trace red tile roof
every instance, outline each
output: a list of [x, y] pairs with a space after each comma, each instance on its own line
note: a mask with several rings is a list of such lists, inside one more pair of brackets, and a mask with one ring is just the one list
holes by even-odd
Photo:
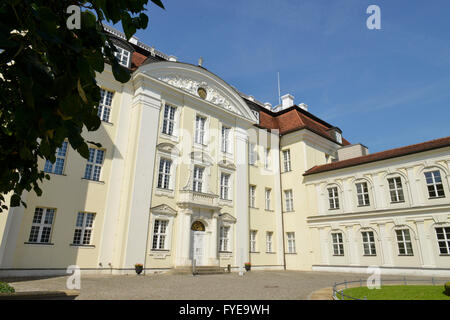
[[442, 138], [421, 143], [398, 148], [367, 155], [358, 157], [323, 165], [313, 167], [304, 173], [304, 176], [334, 170], [345, 168], [388, 159], [404, 156], [412, 154], [436, 149], [450, 146], [450, 137]]
[[[260, 109], [260, 121], [259, 126], [268, 129], [278, 129], [281, 135], [303, 129], [307, 129], [332, 141], [339, 144], [328, 130], [334, 127], [329, 124], [297, 106], [292, 107], [280, 112], [274, 113], [268, 110]], [[343, 138], [342, 145], [347, 145], [351, 144], [347, 140]]]

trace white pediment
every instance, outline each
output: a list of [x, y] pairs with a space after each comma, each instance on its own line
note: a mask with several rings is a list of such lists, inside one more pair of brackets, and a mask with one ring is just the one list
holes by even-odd
[[236, 218], [231, 215], [232, 214], [226, 213], [224, 213], [220, 215], [220, 219], [225, 222], [234, 223], [237, 221]]
[[162, 215], [175, 216], [177, 215], [177, 211], [165, 204], [161, 204], [163, 205], [156, 206], [150, 209], [150, 212], [156, 214]]
[[175, 156], [178, 156], [180, 153], [176, 146], [174, 144], [170, 143], [161, 143], [157, 145], [157, 150], [161, 152], [171, 154]]
[[205, 100], [219, 106], [238, 114], [241, 115], [243, 114], [228, 100], [216, 89], [209, 84], [205, 81], [199, 81], [187, 78], [184, 78], [177, 75], [165, 75], [163, 76], [159, 76], [158, 79], [171, 85], [175, 87], [183, 90], [195, 96], [200, 97], [199, 93], [199, 89], [202, 88], [206, 91], [206, 97], [203, 99]]

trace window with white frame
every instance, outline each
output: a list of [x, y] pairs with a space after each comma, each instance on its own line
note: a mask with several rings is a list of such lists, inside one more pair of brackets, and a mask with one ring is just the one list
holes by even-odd
[[101, 98], [100, 101], [98, 108], [98, 115], [101, 120], [106, 122], [110, 122], [111, 106], [112, 106], [113, 92], [108, 91], [103, 89], [100, 89]]
[[344, 254], [344, 248], [343, 237], [342, 233], [335, 232], [335, 233], [330, 234], [332, 235], [333, 251], [333, 255], [336, 256], [343, 256]]
[[444, 197], [445, 195], [444, 189], [441, 177], [440, 171], [436, 169], [436, 171], [425, 172], [424, 175], [425, 173], [426, 182], [429, 195], [429, 198], [435, 198]]
[[338, 188], [336, 187], [331, 187], [329, 188], [328, 189], [329, 207], [330, 210], [336, 210], [340, 208], [339, 199]]
[[287, 245], [288, 253], [296, 253], [295, 238], [295, 233], [293, 232], [288, 232], [286, 233], [287, 237], [287, 241], [288, 247]]
[[158, 183], [157, 187], [163, 189], [170, 189], [170, 183], [171, 171], [172, 161], [164, 158], [161, 158], [159, 168]]
[[265, 190], [265, 208], [266, 210], [270, 210], [271, 206], [271, 189], [267, 188]]
[[293, 192], [290, 188], [290, 190], [286, 190], [284, 191], [285, 197], [285, 210], [286, 212], [290, 212], [293, 211]]
[[162, 220], [156, 219], [154, 222], [153, 234], [152, 247], [153, 250], [166, 250], [167, 241], [167, 233], [168, 223], [170, 223], [166, 220]]
[[94, 148], [89, 148], [89, 158], [88, 158], [85, 170], [84, 179], [99, 181], [100, 179], [101, 171], [103, 163], [105, 151], [100, 149]]
[[357, 196], [358, 202], [358, 206], [369, 206], [370, 204], [369, 195], [368, 186], [367, 182], [359, 182], [361, 183], [356, 183]]
[[257, 246], [256, 240], [257, 232], [256, 230], [251, 230], [250, 233], [250, 252], [256, 252]]
[[198, 115], [196, 116], [195, 131], [195, 143], [203, 145], [205, 144], [205, 132], [206, 118]]
[[33, 219], [30, 233], [28, 241], [32, 243], [50, 243], [53, 223], [56, 209], [36, 207]]
[[194, 167], [193, 178], [193, 191], [198, 192], [203, 192], [203, 184], [204, 168], [202, 167], [196, 166]]
[[231, 128], [224, 126], [222, 126], [221, 139], [221, 151], [224, 153], [230, 153], [231, 149], [230, 144], [230, 138]]
[[270, 149], [268, 148], [265, 149], [264, 164], [264, 168], [267, 169], [268, 169], [270, 165], [269, 160], [270, 162]]
[[170, 105], [165, 105], [162, 129], [162, 133], [170, 136], [174, 135], [175, 121], [176, 107], [174, 107]]
[[255, 165], [257, 160], [257, 156], [256, 145], [255, 143], [250, 143], [249, 146], [249, 164], [251, 165]]
[[372, 231], [366, 231], [362, 232], [363, 245], [364, 255], [369, 256], [375, 256], [376, 254], [376, 248], [374, 234]]
[[390, 194], [391, 202], [394, 203], [400, 202], [404, 202], [404, 196], [402, 182], [400, 177], [395, 177], [393, 178], [389, 178], [388, 181]]
[[439, 249], [441, 255], [450, 255], [450, 227], [437, 227], [439, 228], [435, 228], [437, 236], [438, 243]]
[[410, 256], [413, 255], [413, 251], [411, 239], [409, 229], [399, 229], [394, 231], [396, 231], [397, 242], [399, 251], [399, 255], [406, 255]]
[[55, 156], [56, 158], [55, 163], [53, 164], [48, 160], [47, 159], [44, 168], [44, 172], [48, 173], [52, 173], [62, 175], [64, 171], [64, 167], [67, 153], [68, 142], [64, 141], [61, 147], [57, 149]]
[[226, 200], [230, 200], [230, 174], [222, 173], [221, 172], [220, 189], [220, 195], [221, 199]]
[[256, 186], [254, 185], [250, 185], [249, 190], [249, 205], [251, 208], [255, 208], [256, 206]]
[[290, 149], [288, 149], [283, 151], [283, 158], [284, 168], [284, 172], [288, 172], [291, 171], [291, 164]]
[[117, 50], [117, 51], [114, 52], [114, 55], [117, 59], [119, 63], [120, 64], [126, 67], [130, 66], [129, 65], [130, 56], [130, 52], [118, 46], [115, 46]]
[[73, 244], [78, 245], [90, 245], [91, 243], [93, 224], [95, 214], [93, 213], [79, 212], [77, 216], [76, 224], [75, 229], [73, 240]]
[[269, 253], [273, 253], [273, 232], [266, 232], [266, 252]]
[[219, 243], [220, 251], [223, 252], [229, 252], [230, 250], [229, 243], [229, 239], [230, 227], [228, 226], [221, 226], [220, 229], [220, 239]]

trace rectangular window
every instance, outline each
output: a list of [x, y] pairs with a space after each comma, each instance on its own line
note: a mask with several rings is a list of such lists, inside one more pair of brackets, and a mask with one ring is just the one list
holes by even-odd
[[375, 243], [374, 234], [372, 231], [368, 231], [366, 232], [362, 232], [363, 246], [364, 251], [364, 255], [369, 256], [375, 256], [376, 254], [376, 247]]
[[342, 233], [332, 233], [333, 249], [333, 255], [338, 256], [343, 256], [344, 254], [344, 248], [343, 237]]
[[51, 236], [53, 223], [55, 214], [55, 209], [44, 208], [36, 207], [32, 223], [29, 239], [28, 241], [34, 243], [50, 243]]
[[265, 208], [266, 210], [270, 210], [271, 206], [270, 201], [271, 203], [271, 189], [266, 189], [265, 192]]
[[114, 55], [117, 59], [119, 63], [120, 64], [128, 68], [129, 64], [130, 54], [130, 52], [120, 47], [116, 46], [117, 51], [114, 54]]
[[73, 244], [80, 245], [90, 245], [91, 243], [93, 223], [95, 214], [93, 213], [79, 212], [77, 216], [76, 224], [75, 229], [73, 240]]
[[230, 251], [229, 244], [229, 235], [230, 227], [228, 226], [222, 226], [220, 229], [220, 244], [219, 244], [221, 253], [222, 252], [228, 252]]
[[337, 187], [330, 187], [332, 188], [328, 188], [329, 206], [330, 211], [331, 210], [335, 210], [340, 208], [339, 200], [338, 189]]
[[440, 253], [442, 255], [450, 255], [450, 227], [442, 227], [434, 229], [436, 230], [436, 231]]
[[67, 153], [67, 150], [68, 142], [65, 141], [60, 148], [57, 149], [55, 157], [56, 157], [55, 163], [53, 164], [48, 160], [47, 159], [44, 168], [44, 172], [48, 173], [52, 173], [62, 175], [64, 171], [64, 166]]
[[426, 182], [430, 198], [435, 198], [444, 197], [445, 195], [442, 181], [440, 172], [441, 171], [437, 170], [436, 171], [426, 172], [425, 173]]
[[255, 208], [256, 206], [256, 186], [252, 185], [251, 185], [249, 189], [249, 204], [251, 208]]
[[251, 230], [250, 233], [250, 252], [256, 252], [256, 239], [257, 231], [255, 230]]
[[194, 168], [193, 187], [193, 191], [198, 192], [202, 192], [203, 190], [203, 178], [204, 168], [196, 166]]
[[368, 186], [366, 182], [362, 182], [360, 183], [356, 183], [357, 194], [358, 202], [358, 206], [369, 206], [370, 204], [368, 188]]
[[269, 253], [273, 253], [273, 232], [267, 232], [266, 235], [266, 252]]
[[221, 151], [224, 153], [230, 153], [230, 135], [231, 129], [228, 127], [222, 126], [222, 130], [221, 137], [222, 138]]
[[412, 244], [410, 236], [410, 233], [408, 229], [402, 229], [400, 230], [396, 230], [397, 242], [398, 243], [399, 255], [413, 255], [413, 251]]
[[89, 158], [87, 162], [85, 170], [84, 179], [99, 181], [104, 158], [105, 151], [100, 149], [93, 148], [89, 148]]
[[172, 106], [168, 105], [165, 105], [163, 123], [162, 129], [162, 133], [169, 135], [173, 135], [174, 131], [175, 122], [175, 118], [176, 108]]
[[291, 171], [291, 165], [290, 150], [288, 149], [289, 150], [284, 150], [283, 153], [284, 171], [284, 172], [288, 172]]
[[228, 200], [230, 200], [230, 175], [228, 174], [223, 173], [221, 174], [220, 193], [221, 199]]
[[158, 188], [166, 189], [170, 189], [170, 178], [172, 161], [170, 160], [165, 159], [161, 158], [160, 161], [159, 169], [158, 182]]
[[195, 135], [195, 143], [203, 145], [205, 144], [205, 130], [206, 118], [200, 116], [196, 116]]
[[249, 164], [251, 165], [255, 165], [257, 160], [256, 144], [252, 143], [250, 143], [249, 146]]
[[285, 210], [286, 212], [290, 212], [293, 211], [293, 194], [292, 190], [286, 190], [285, 192], [284, 190], [285, 198]]
[[100, 102], [98, 108], [98, 115], [101, 120], [106, 122], [110, 122], [111, 106], [112, 106], [113, 92], [108, 91], [103, 89], [100, 89], [101, 97]]
[[166, 220], [155, 220], [154, 224], [153, 237], [152, 245], [152, 249], [157, 250], [163, 250], [167, 249], [166, 246], [167, 231], [168, 221]]
[[288, 253], [296, 253], [295, 240], [295, 233], [293, 232], [287, 232], [286, 235], [287, 235], [288, 249]]
[[400, 177], [394, 177], [396, 178], [392, 178], [388, 179], [389, 188], [390, 192], [391, 202], [394, 203], [400, 202], [404, 202], [404, 197], [401, 179]]

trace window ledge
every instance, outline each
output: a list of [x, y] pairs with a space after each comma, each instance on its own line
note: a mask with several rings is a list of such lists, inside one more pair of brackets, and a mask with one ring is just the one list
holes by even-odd
[[357, 207], [359, 208], [370, 207], [370, 204], [366, 205], [358, 205]]
[[413, 254], [400, 254], [397, 256], [402, 257], [409, 257], [407, 256], [411, 257], [415, 255]]
[[283, 211], [283, 213], [295, 213], [295, 210], [291, 210], [289, 211]]
[[362, 256], [369, 257], [375, 257], [378, 255], [374, 254], [365, 254]]
[[170, 252], [170, 250], [164, 249], [151, 249], [151, 252]]
[[293, 252], [293, 253], [286, 252], [285, 254], [290, 255], [297, 255], [297, 252]]
[[113, 126], [114, 124], [112, 122], [101, 120], [101, 123], [104, 124], [108, 125], [109, 126]]
[[64, 173], [60, 174], [59, 173], [45, 172], [44, 170], [44, 173], [53, 175], [58, 176], [68, 176]]
[[95, 180], [83, 178], [80, 179], [88, 182], [90, 182], [100, 184], [105, 184], [105, 181]]
[[445, 194], [444, 196], [432, 197], [427, 198], [430, 200], [437, 199], [441, 199], [446, 198]]
[[341, 209], [339, 208], [330, 208], [327, 210], [332, 211], [337, 211]]
[[230, 251], [219, 251], [220, 254], [231, 254], [234, 252]]
[[52, 246], [55, 244], [53, 243], [36, 242], [24, 242], [24, 244], [31, 245], [39, 245], [48, 246]]
[[251, 254], [258, 254], [261, 252], [257, 251], [250, 251]]
[[399, 204], [403, 204], [406, 202], [404, 201], [391, 201], [391, 205]]
[[165, 133], [161, 133], [160, 136], [161, 138], [169, 140], [176, 142], [178, 142], [178, 136], [166, 134]]
[[72, 247], [87, 248], [95, 248], [95, 245], [91, 245], [75, 244], [71, 243], [70, 246]]
[[276, 254], [276, 252], [266, 252], [266, 254]]
[[249, 206], [250, 210], [251, 209], [259, 210], [259, 208], [255, 207], [253, 207]]
[[346, 255], [342, 254], [333, 254], [333, 256], [338, 257], [343, 257]]
[[264, 211], [269, 212], [273, 212], [275, 211], [270, 209], [266, 209]]

